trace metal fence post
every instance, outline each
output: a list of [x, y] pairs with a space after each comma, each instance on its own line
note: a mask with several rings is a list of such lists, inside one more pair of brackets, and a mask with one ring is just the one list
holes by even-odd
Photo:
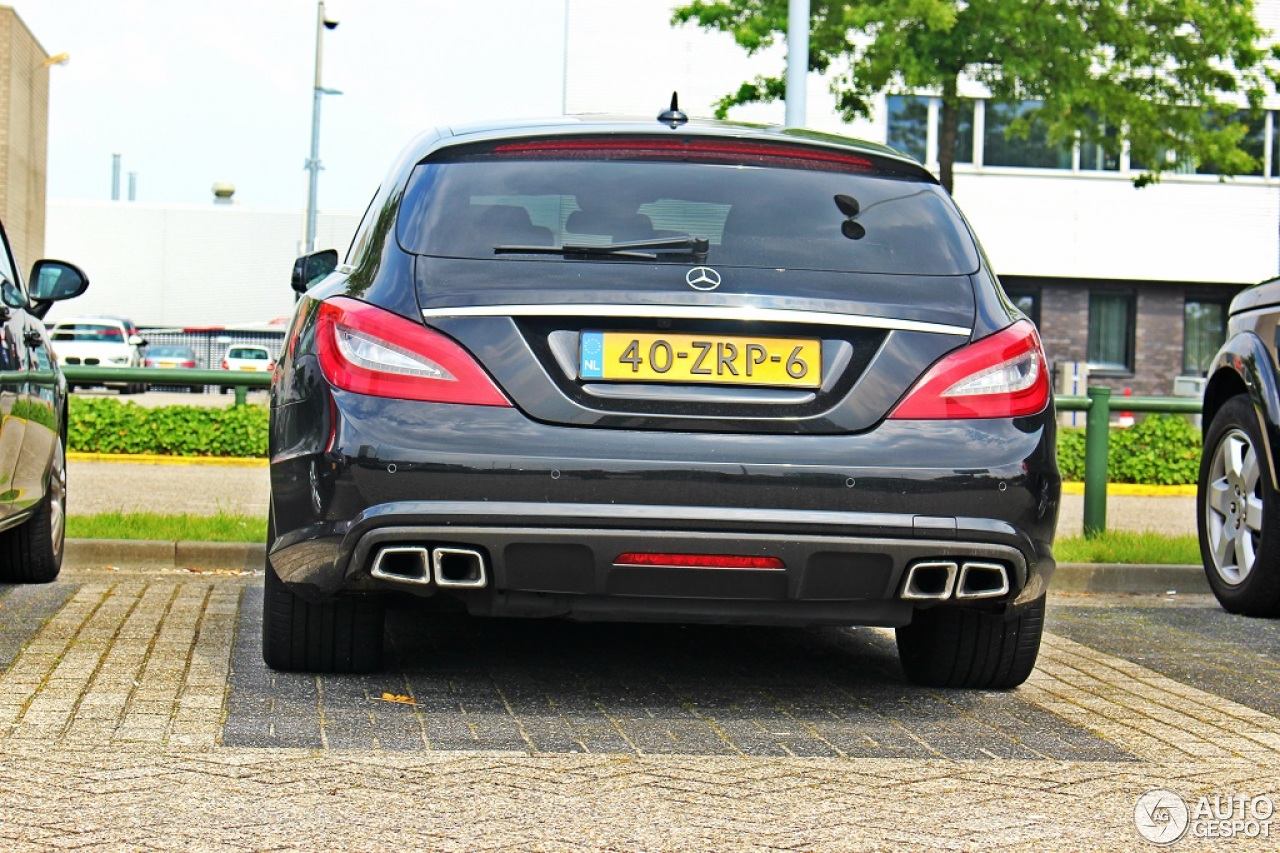
[[1083, 531], [1086, 537], [1106, 532], [1106, 500], [1107, 502], [1109, 425], [1111, 388], [1090, 386], [1087, 391], [1090, 402], [1086, 420]]
[[247, 402], [247, 393], [248, 389], [243, 385], [237, 385], [234, 389], [234, 406], [244, 406]]

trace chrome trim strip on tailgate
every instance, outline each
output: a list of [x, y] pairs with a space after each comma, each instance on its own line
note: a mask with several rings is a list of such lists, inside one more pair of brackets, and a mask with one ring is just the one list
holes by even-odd
[[762, 308], [749, 306], [700, 306], [581, 304], [534, 304], [522, 305], [465, 306], [461, 307], [423, 309], [423, 319], [455, 317], [531, 316], [542, 317], [596, 317], [691, 319], [789, 322], [850, 327], [921, 332], [969, 337], [973, 329], [952, 325], [877, 317], [791, 309]]

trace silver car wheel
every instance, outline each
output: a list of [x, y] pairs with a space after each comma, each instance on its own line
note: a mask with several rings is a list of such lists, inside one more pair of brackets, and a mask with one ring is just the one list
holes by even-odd
[[49, 498], [51, 546], [53, 555], [61, 555], [65, 534], [65, 501], [67, 490], [67, 477], [65, 453], [62, 440], [55, 440], [54, 456], [50, 473]]
[[1204, 512], [1205, 529], [1216, 572], [1225, 583], [1234, 586], [1243, 583], [1255, 567], [1263, 521], [1263, 501], [1259, 460], [1252, 442], [1242, 430], [1234, 428], [1225, 433], [1215, 449], [1210, 469]]

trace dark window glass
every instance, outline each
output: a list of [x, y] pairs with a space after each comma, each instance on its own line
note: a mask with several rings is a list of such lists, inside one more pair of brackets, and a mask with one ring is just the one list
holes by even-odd
[[1188, 299], [1185, 304], [1184, 323], [1183, 375], [1204, 376], [1218, 350], [1226, 339], [1227, 304], [1220, 301], [1204, 301]]
[[1072, 162], [1072, 150], [1069, 146], [1051, 147], [1047, 140], [1047, 132], [1043, 125], [1033, 120], [1027, 137], [1006, 136], [1006, 130], [1017, 118], [1034, 112], [1042, 103], [1038, 101], [1026, 101], [1014, 103], [987, 101], [985, 109], [984, 153], [984, 164], [990, 166], [1004, 166], [1057, 169], [1070, 169]]
[[[1247, 128], [1246, 134], [1239, 143], [1241, 149], [1256, 160], [1256, 166], [1250, 171], [1239, 173], [1243, 175], [1263, 176], [1265, 141], [1265, 115], [1251, 116], [1250, 111], [1242, 110], [1232, 116], [1233, 120], [1242, 124]], [[1196, 174], [1220, 174], [1222, 170], [1217, 164], [1211, 161], [1206, 161], [1196, 165]], [[1225, 123], [1216, 118], [1210, 119], [1211, 124], [1220, 126]]]
[[1035, 324], [1039, 327], [1040, 311], [1040, 296], [1038, 292], [1013, 290], [1006, 289], [1006, 294], [1016, 307], [1025, 314]]
[[1102, 132], [1109, 144], [1105, 145], [1096, 142], [1080, 141], [1080, 171], [1115, 171], [1119, 169], [1119, 144], [1117, 128], [1103, 124]]
[[[871, 174], [744, 165], [616, 160], [523, 160], [499, 158], [418, 165], [408, 187], [398, 218], [397, 237], [406, 251], [439, 257], [565, 261], [559, 255], [495, 251], [496, 247], [543, 247], [602, 244], [688, 235], [710, 241], [709, 264], [929, 275], [968, 274], [978, 268], [978, 255], [971, 236], [948, 197], [936, 184], [891, 173]], [[834, 200], [838, 194], [855, 198], [860, 209], [852, 228]], [[655, 262], [689, 264], [690, 258], [682, 253], [658, 254]]]
[[887, 145], [909, 155], [922, 163], [927, 161], [928, 109], [930, 99], [925, 97], [895, 95], [887, 97], [888, 120]]
[[[974, 163], [974, 121], [975, 101], [971, 99], [962, 99], [958, 111], [958, 120], [954, 162], [959, 163]], [[941, 112], [939, 112], [939, 123], [941, 123]], [[942, 129], [939, 125], [939, 134]]]
[[1271, 176], [1280, 175], [1280, 123], [1275, 112], [1269, 113], [1272, 123], [1271, 160]]
[[1134, 302], [1132, 294], [1119, 292], [1091, 292], [1089, 296], [1088, 347], [1088, 362], [1092, 370], [1124, 372], [1134, 372]]

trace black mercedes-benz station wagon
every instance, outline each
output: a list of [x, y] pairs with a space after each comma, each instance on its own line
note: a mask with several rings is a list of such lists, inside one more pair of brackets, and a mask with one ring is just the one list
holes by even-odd
[[341, 266], [334, 251], [299, 258], [293, 276], [301, 297], [275, 376], [271, 405], [272, 508], [265, 587], [264, 654], [268, 665], [284, 670], [363, 671], [378, 666], [387, 595], [410, 592], [427, 599], [419, 612], [462, 610], [475, 615], [762, 625], [894, 627], [907, 677], [929, 685], [1008, 689], [1026, 680], [1038, 654], [1060, 491], [1053, 410], [1044, 356], [1035, 327], [1009, 303], [953, 201], [920, 165], [882, 146], [805, 132], [683, 121], [562, 120], [428, 133], [411, 144], [377, 192]]

